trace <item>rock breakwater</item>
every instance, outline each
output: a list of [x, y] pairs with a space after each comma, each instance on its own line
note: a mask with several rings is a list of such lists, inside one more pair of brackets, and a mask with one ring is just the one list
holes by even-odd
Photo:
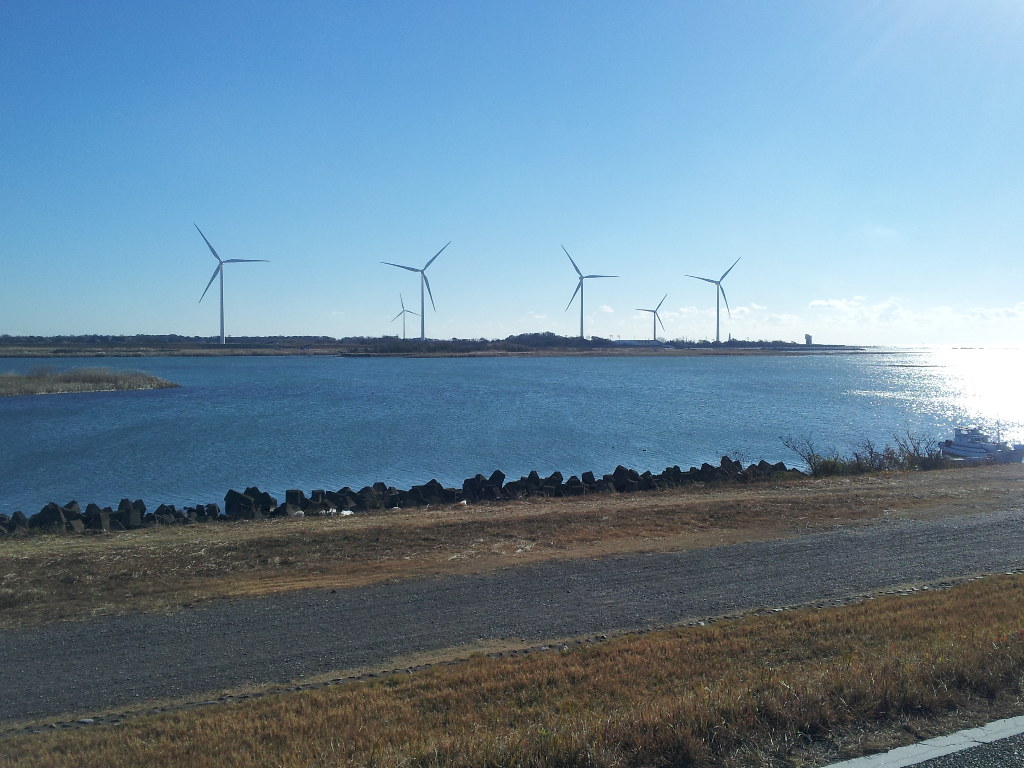
[[496, 469], [489, 477], [479, 474], [464, 481], [461, 488], [444, 487], [437, 479], [404, 490], [379, 482], [356, 491], [348, 486], [336, 490], [286, 490], [284, 502], [254, 486], [241, 491], [231, 489], [225, 495], [223, 508], [217, 504], [177, 507], [163, 503], [151, 511], [142, 500], [122, 499], [116, 509], [91, 503], [83, 510], [77, 500], [60, 505], [52, 501], [30, 517], [18, 510], [12, 515], [0, 514], [0, 539], [26, 535], [36, 532], [69, 533], [99, 533], [128, 530], [157, 525], [184, 525], [222, 521], [258, 520], [281, 517], [323, 516], [384, 511], [405, 508], [515, 500], [533, 497], [565, 497], [601, 493], [627, 493], [665, 489], [700, 483], [723, 482], [756, 482], [804, 474], [781, 463], [771, 464], [763, 461], [745, 466], [724, 455], [717, 466], [706, 463], [685, 471], [677, 465], [655, 474], [617, 466], [613, 472], [599, 476], [590, 471], [566, 478], [558, 471], [544, 478], [535, 471], [516, 480], [507, 481], [504, 473]]

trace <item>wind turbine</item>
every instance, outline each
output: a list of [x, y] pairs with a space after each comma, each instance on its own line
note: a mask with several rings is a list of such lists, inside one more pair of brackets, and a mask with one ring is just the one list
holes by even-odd
[[419, 313], [421, 320], [421, 333], [420, 337], [421, 341], [425, 340], [425, 303], [424, 288], [430, 296], [432, 305], [436, 312], [436, 306], [433, 299], [428, 280], [425, 274], [426, 270], [440, 254], [447, 248], [451, 241], [450, 241], [435, 254], [421, 269], [389, 262], [380, 262], [382, 263], [400, 268], [420, 274], [421, 292], [421, 312]]
[[199, 301], [201, 303], [210, 286], [217, 277], [220, 276], [220, 343], [225, 345], [224, 300], [224, 265], [228, 263], [253, 262], [266, 262], [269, 260], [257, 259], [231, 259], [223, 260], [218, 254], [209, 241], [195, 223], [194, 224], [197, 230], [203, 238], [213, 255], [217, 259], [218, 264]]
[[665, 329], [664, 325], [658, 313], [658, 311], [667, 297], [667, 293], [654, 309], [650, 309], [636, 308], [639, 311], [651, 312], [653, 316], [652, 325], [653, 323], [652, 341], [657, 342], [656, 332], [658, 323], [660, 323], [664, 331]]
[[583, 294], [584, 280], [592, 278], [614, 278], [619, 276], [601, 275], [583, 275], [576, 264], [564, 246], [561, 246], [572, 264], [579, 278], [577, 286], [566, 308], [568, 310], [578, 293], [580, 297], [580, 339], [584, 340], [584, 299]]
[[403, 340], [406, 340], [406, 322], [405, 315], [410, 314], [415, 316], [418, 314], [405, 308], [404, 301], [400, 293], [400, 299], [402, 310], [392, 319], [392, 323], [400, 317], [402, 317], [403, 323]]
[[740, 259], [739, 257], [722, 275], [718, 280], [691, 275], [685, 276], [714, 284], [716, 287], [716, 335], [715, 342], [720, 343], [720, 305], [719, 296], [725, 301], [730, 318], [732, 313], [729, 309], [727, 298], [721, 283], [736, 265]]

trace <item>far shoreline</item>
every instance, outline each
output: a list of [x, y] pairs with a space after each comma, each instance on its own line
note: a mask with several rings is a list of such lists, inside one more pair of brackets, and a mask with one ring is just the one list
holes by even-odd
[[28, 359], [51, 360], [91, 358], [99, 360], [107, 358], [149, 358], [172, 357], [186, 358], [227, 357], [324, 357], [347, 358], [447, 358], [456, 359], [479, 358], [599, 358], [704, 357], [796, 357], [832, 355], [895, 354], [903, 351], [864, 347], [860, 348], [804, 350], [798, 351], [763, 349], [704, 350], [698, 349], [668, 350], [543, 350], [515, 352], [494, 351], [462, 352], [354, 352], [324, 350], [298, 351], [275, 351], [262, 349], [242, 348], [223, 350], [138, 350], [84, 351], [53, 353], [0, 350], [0, 359]]
[[448, 358], [587, 357], [691, 357], [845, 355], [892, 353], [906, 351], [882, 347], [730, 340], [722, 343], [681, 341], [658, 343], [634, 341], [626, 342], [596, 338], [583, 340], [546, 334], [530, 334], [503, 340], [406, 340], [393, 337], [341, 339], [298, 337], [246, 337], [220, 345], [214, 339], [156, 336], [97, 337], [7, 337], [0, 339], [0, 358], [29, 358], [51, 360], [70, 358], [217, 357], [247, 356], [281, 357]]

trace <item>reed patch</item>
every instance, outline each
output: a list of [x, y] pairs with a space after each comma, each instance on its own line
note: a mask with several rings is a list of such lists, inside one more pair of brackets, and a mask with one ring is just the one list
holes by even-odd
[[37, 366], [24, 374], [9, 372], [0, 374], [0, 396], [80, 393], [85, 392], [108, 391], [144, 390], [178, 387], [175, 383], [138, 371], [124, 371], [101, 367], [89, 367], [60, 371], [52, 366]]

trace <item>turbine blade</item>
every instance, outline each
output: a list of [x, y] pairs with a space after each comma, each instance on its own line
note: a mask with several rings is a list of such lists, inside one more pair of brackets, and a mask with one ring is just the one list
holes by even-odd
[[584, 279], [595, 278], [616, 278], [620, 276], [607, 275], [603, 275], [593, 274], [589, 275], [583, 276]]
[[269, 262], [269, 260], [261, 259], [243, 259], [235, 258], [233, 259], [223, 260], [222, 264], [223, 263], [253, 262]]
[[657, 312], [654, 313], [655, 318], [657, 321], [661, 326], [664, 332], [665, 329], [666, 330], [663, 322]]
[[199, 229], [197, 224], [194, 223], [194, 225], [199, 232], [211, 252], [219, 262], [223, 261], [221, 259], [203, 232]]
[[219, 272], [222, 270], [222, 263], [219, 263], [215, 269], [211, 278], [203, 292], [203, 293], [199, 301], [200, 303], [205, 296], [209, 288], [217, 277]]
[[667, 297], [667, 293], [663, 298], [658, 304], [655, 309], [655, 314], [659, 310], [662, 305]]
[[703, 277], [696, 276], [687, 274], [686, 276], [691, 278], [700, 280], [714, 284], [718, 284], [719, 281]]
[[435, 254], [426, 264], [423, 268], [425, 271], [441, 253], [450, 245], [451, 241], [450, 241]]
[[398, 264], [389, 262], [380, 262], [380, 263], [393, 266], [414, 272], [420, 272], [421, 270], [417, 268], [412, 267]]
[[724, 280], [724, 279], [732, 270], [736, 265], [740, 259], [741, 257], [740, 257], [729, 267], [719, 280], [719, 281]]
[[721, 293], [722, 297], [725, 302], [727, 308], [727, 312], [731, 318], [731, 312], [727, 298], [723, 287], [719, 283], [718, 288]]
[[429, 281], [424, 271], [421, 271], [420, 273], [428, 294], [430, 298], [433, 309], [436, 311], [436, 306], [433, 299]]
[[405, 313], [405, 309], [397, 314], [396, 315], [392, 320], [391, 322], [393, 322], [403, 315]]
[[583, 280], [582, 276], [581, 276], [576, 288], [571, 298], [569, 303], [567, 304], [566, 311], [567, 311], [575, 299], [576, 295], [581, 291]]
[[577, 265], [563, 245], [562, 246], [563, 250], [566, 254], [580, 278], [583, 278], [583, 276]]
[[400, 293], [400, 300], [401, 306], [403, 311], [407, 310], [406, 309], [404, 305], [404, 299], [402, 295]]

